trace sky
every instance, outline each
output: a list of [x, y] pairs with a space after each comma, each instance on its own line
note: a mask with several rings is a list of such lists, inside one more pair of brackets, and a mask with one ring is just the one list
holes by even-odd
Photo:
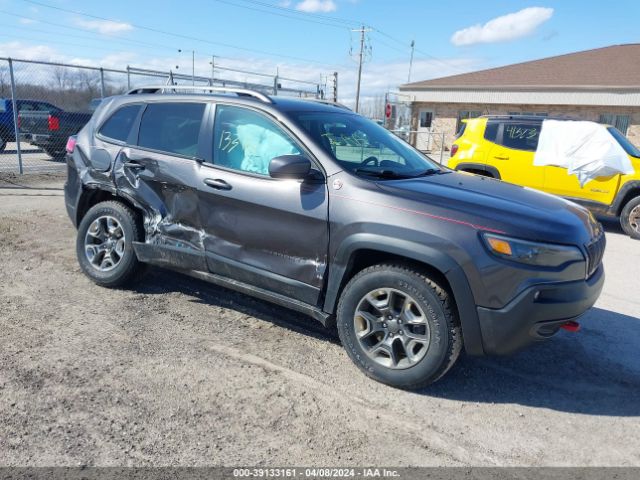
[[[410, 43], [416, 42], [410, 80], [417, 81], [621, 43], [640, 43], [640, 2], [636, 0], [619, 0], [615, 3], [571, 0], [544, 1], [490, 0], [485, 1], [383, 0], [135, 0], [82, 0], [0, 0], [0, 56], [124, 68], [130, 65], [191, 73], [194, 55], [196, 74], [210, 76], [212, 54], [218, 66], [259, 72], [320, 83], [335, 70], [339, 73], [339, 100], [351, 105], [355, 96], [360, 32], [354, 31], [363, 26], [367, 28], [362, 83], [362, 97], [365, 102], [407, 82], [409, 74]], [[258, 77], [227, 71], [216, 75], [248, 81], [266, 81]], [[305, 86], [286, 82], [287, 86]]]

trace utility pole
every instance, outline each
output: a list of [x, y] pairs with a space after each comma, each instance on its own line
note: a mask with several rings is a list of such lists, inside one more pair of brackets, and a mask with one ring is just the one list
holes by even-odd
[[414, 54], [415, 41], [413, 39], [411, 42], [411, 52], [409, 65], [408, 82], [409, 84], [411, 81], [411, 76], [412, 66]]
[[338, 72], [334, 72], [333, 75], [333, 102], [336, 103], [338, 102]]
[[210, 63], [211, 65], [211, 83], [212, 87], [214, 85], [215, 73], [215, 60], [216, 56], [214, 55], [212, 55], [212, 59]]
[[[192, 50], [192, 85], [195, 86], [195, 50]], [[182, 49], [178, 49], [178, 52], [181, 53], [182, 51]], [[175, 67], [178, 68], [178, 66]]]
[[359, 58], [358, 65], [357, 88], [356, 93], [355, 112], [358, 113], [359, 109], [359, 104], [361, 83], [362, 69], [364, 58], [364, 54], [365, 34], [372, 29], [366, 29], [364, 25], [359, 29], [351, 30], [355, 32], [360, 32], [360, 47], [358, 57]]

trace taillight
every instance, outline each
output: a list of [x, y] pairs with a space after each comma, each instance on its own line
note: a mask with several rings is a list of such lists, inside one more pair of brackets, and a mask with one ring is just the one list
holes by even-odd
[[18, 115], [17, 118], [17, 128], [20, 129], [21, 127], [21, 115]]
[[450, 155], [452, 158], [457, 153], [458, 149], [459, 148], [457, 144], [453, 144], [451, 148]]
[[75, 136], [70, 136], [67, 141], [66, 146], [66, 152], [71, 154], [74, 151], [77, 141]]
[[48, 118], [48, 130], [52, 131], [56, 131], [60, 129], [59, 119], [53, 115], [49, 115]]

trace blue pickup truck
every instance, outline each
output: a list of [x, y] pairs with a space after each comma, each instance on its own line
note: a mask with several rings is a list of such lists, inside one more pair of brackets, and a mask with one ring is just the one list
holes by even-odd
[[[13, 108], [12, 99], [0, 98], [0, 152], [5, 150], [7, 142], [16, 142], [14, 125]], [[18, 99], [16, 101], [18, 112], [25, 110], [40, 111], [61, 110], [51, 104], [43, 101], [36, 100]]]
[[[18, 112], [18, 122], [21, 140], [43, 149], [46, 153], [55, 158], [64, 156], [64, 147], [68, 137], [78, 132], [91, 118], [91, 113], [78, 113], [66, 112], [51, 103], [39, 100], [17, 99], [16, 104]], [[8, 142], [16, 141], [14, 128], [13, 105], [11, 99], [0, 98], [0, 153], [4, 150]]]

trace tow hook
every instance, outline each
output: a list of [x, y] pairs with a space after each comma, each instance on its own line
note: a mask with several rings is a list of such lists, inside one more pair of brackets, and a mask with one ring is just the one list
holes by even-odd
[[564, 324], [560, 327], [563, 329], [570, 332], [577, 332], [580, 330], [581, 326], [578, 322], [574, 321], [569, 321]]

